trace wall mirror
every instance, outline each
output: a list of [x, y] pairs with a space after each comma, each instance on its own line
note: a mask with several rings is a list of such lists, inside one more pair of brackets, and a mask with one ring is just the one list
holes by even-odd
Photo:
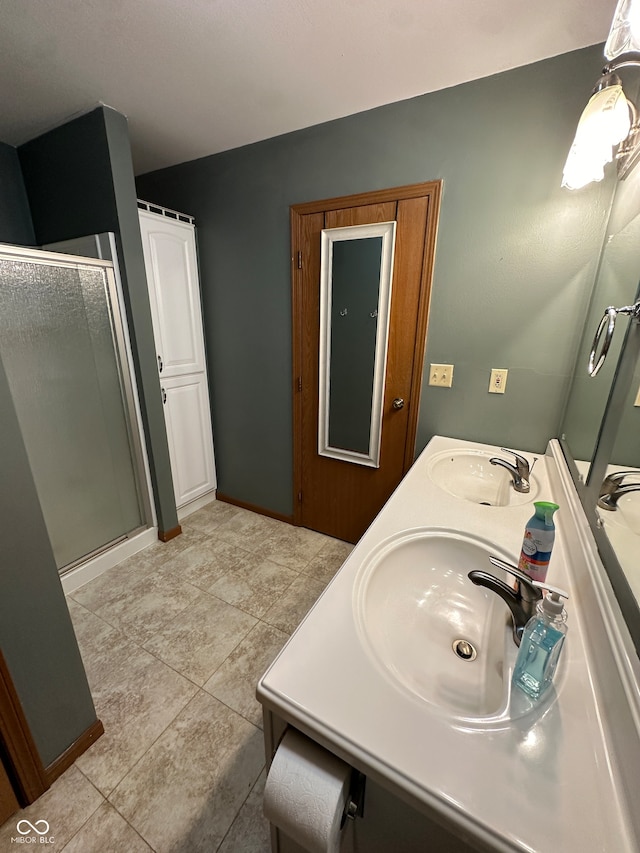
[[640, 579], [637, 575], [637, 556], [640, 552], [640, 491], [626, 491], [617, 503], [615, 510], [602, 510], [598, 505], [604, 478], [614, 472], [638, 470], [638, 474], [626, 475], [622, 484], [640, 483], [640, 406], [635, 405], [640, 384], [640, 325], [632, 319], [619, 315], [607, 359], [598, 375], [590, 378], [587, 366], [595, 331], [605, 309], [612, 305], [617, 307], [634, 303], [640, 293], [638, 282], [640, 275], [640, 210], [638, 204], [640, 188], [640, 172], [636, 169], [627, 179], [617, 185], [595, 282], [561, 430], [561, 443], [576, 482], [576, 486], [625, 619], [640, 656]]
[[396, 222], [379, 223], [322, 230], [321, 239], [318, 451], [320, 455], [375, 468], [379, 467], [383, 404]]

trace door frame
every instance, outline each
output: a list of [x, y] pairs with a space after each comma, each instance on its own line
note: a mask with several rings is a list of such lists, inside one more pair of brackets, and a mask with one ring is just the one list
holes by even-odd
[[51, 781], [47, 777], [47, 773], [37, 750], [3, 654], [0, 649], [0, 757], [4, 762], [6, 771], [12, 783], [19, 804], [22, 808], [34, 801], [49, 788]]
[[411, 381], [411, 399], [417, 402], [410, 407], [403, 470], [403, 474], [413, 465], [424, 363], [429, 308], [435, 260], [435, 251], [443, 180], [436, 180], [427, 182], [303, 203], [290, 206], [292, 306], [293, 373], [292, 382], [293, 408], [293, 521], [295, 525], [301, 525], [302, 509], [300, 498], [303, 474], [302, 461], [302, 429], [303, 417], [301, 385], [304, 337], [302, 333], [303, 324], [302, 297], [302, 217], [309, 214], [421, 197], [428, 197], [428, 213], [422, 264], [418, 313], [416, 320], [416, 338], [413, 356], [413, 369]]

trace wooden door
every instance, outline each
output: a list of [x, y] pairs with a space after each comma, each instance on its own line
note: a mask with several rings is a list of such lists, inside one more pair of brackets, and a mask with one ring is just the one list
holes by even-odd
[[19, 809], [35, 801], [51, 785], [46, 776], [46, 772], [38, 753], [6, 662], [0, 649], [0, 826]]
[[139, 210], [139, 216], [157, 355], [157, 359], [168, 439], [176, 506], [180, 508], [215, 489], [216, 479], [199, 281], [194, 226], [154, 213]]
[[20, 805], [18, 801], [11, 782], [7, 774], [4, 765], [0, 759], [0, 826], [12, 815], [20, 809]]
[[[353, 543], [362, 535], [413, 462], [440, 194], [440, 181], [292, 207], [294, 350], [294, 475], [296, 488], [294, 518], [295, 523]], [[380, 466], [373, 468], [323, 456], [318, 453], [319, 326], [320, 310], [320, 238], [323, 229], [392, 221], [397, 222], [383, 408]], [[393, 405], [398, 400], [404, 401], [401, 409]]]

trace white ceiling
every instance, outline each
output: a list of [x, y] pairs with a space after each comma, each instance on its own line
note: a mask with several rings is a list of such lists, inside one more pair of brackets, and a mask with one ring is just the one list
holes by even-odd
[[228, 149], [519, 66], [605, 40], [617, 0], [0, 0], [0, 139], [15, 146], [102, 102], [128, 116], [136, 173], [141, 173]]

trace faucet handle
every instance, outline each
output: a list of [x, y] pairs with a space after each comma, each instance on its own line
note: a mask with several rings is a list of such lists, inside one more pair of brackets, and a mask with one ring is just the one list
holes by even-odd
[[515, 577], [537, 593], [536, 598], [542, 598], [542, 590], [555, 593], [568, 600], [569, 596], [568, 593], [561, 589], [543, 582], [535, 581], [516, 567], [490, 554], [489, 561], [496, 567], [502, 569]]
[[515, 457], [516, 462], [518, 470], [521, 476], [526, 476], [530, 473], [529, 462], [525, 457], [515, 451], [504, 447], [499, 448], [504, 452], [511, 454]]
[[562, 589], [542, 582], [534, 581], [532, 583], [536, 588], [545, 590], [550, 593], [553, 593], [560, 597], [569, 600], [569, 594]]
[[490, 554], [489, 560], [495, 567], [504, 570], [529, 586], [535, 589], [534, 585], [536, 582], [532, 580], [529, 576], [522, 572], [515, 566], [500, 559]]
[[607, 494], [611, 487], [622, 483], [627, 476], [634, 476], [632, 475], [640, 476], [640, 470], [635, 470], [619, 471], [608, 474], [604, 479], [602, 484], [601, 493]]

